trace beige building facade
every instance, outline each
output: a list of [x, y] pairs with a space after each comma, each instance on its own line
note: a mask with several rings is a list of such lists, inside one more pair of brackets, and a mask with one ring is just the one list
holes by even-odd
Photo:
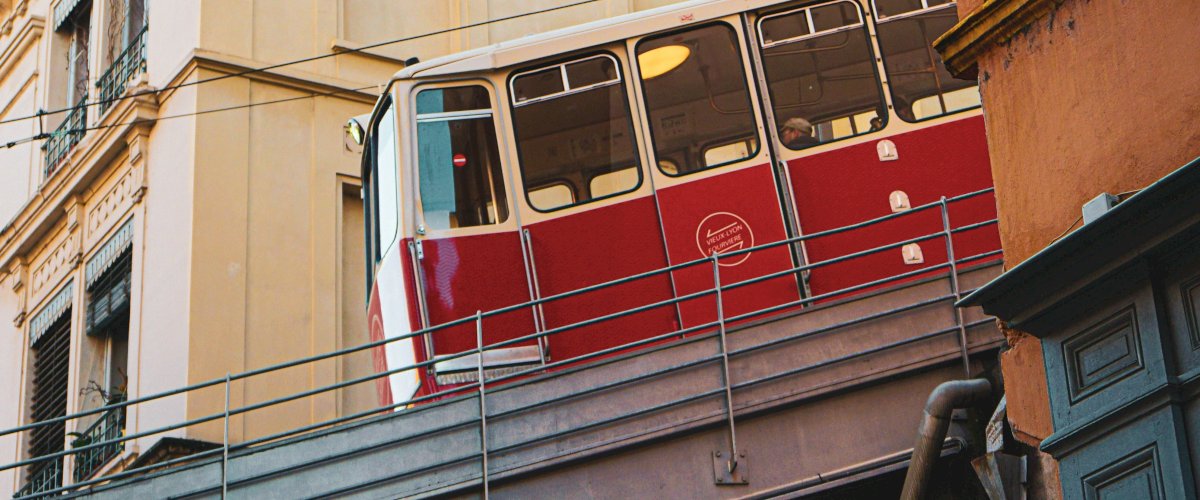
[[[560, 6], [568, 2], [325, 0], [0, 0], [0, 335], [0, 429], [6, 429], [366, 342], [359, 156], [344, 145], [341, 128], [348, 117], [369, 112], [380, 86], [411, 57], [426, 59], [516, 37], [670, 3], [665, 0], [601, 0], [495, 23], [488, 21]], [[131, 435], [220, 412], [225, 407], [224, 387], [218, 386], [68, 421], [62, 426], [0, 435], [0, 464], [10, 464], [93, 440]], [[139, 437], [118, 448], [0, 471], [0, 495], [43, 491], [223, 442], [223, 426], [216, 421]], [[236, 416], [230, 422], [230, 441], [244, 441], [374, 407], [374, 385], [362, 384]], [[232, 383], [229, 406], [240, 407], [370, 373], [370, 355], [364, 352]], [[260, 71], [251, 70], [316, 56], [329, 57]], [[408, 41], [357, 51], [378, 42], [411, 37]]]

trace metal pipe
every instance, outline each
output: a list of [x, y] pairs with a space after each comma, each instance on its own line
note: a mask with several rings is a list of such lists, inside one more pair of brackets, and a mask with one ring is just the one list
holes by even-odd
[[[949, 266], [949, 281], [952, 294], [956, 297], [955, 304], [961, 299], [957, 265], [955, 258], [952, 230], [950, 225], [947, 198], [943, 195], [940, 200], [941, 208], [941, 218], [943, 225], [945, 244]], [[955, 322], [959, 327], [959, 340], [964, 372], [964, 379], [970, 378], [970, 371], [968, 351], [968, 342], [966, 329], [964, 325], [964, 316], [962, 308], [954, 307]]]
[[222, 485], [221, 498], [226, 499], [228, 490], [228, 474], [229, 452], [230, 438], [229, 433], [230, 389], [230, 373], [227, 372], [225, 379], [224, 404], [224, 419], [222, 465]]
[[719, 264], [719, 254], [714, 251], [711, 255], [718, 327], [718, 335], [721, 360], [722, 378], [724, 389], [726, 408], [726, 413], [729, 429], [729, 458], [727, 466], [729, 472], [733, 473], [738, 465], [738, 454], [735, 423], [734, 419], [732, 393], [729, 366], [729, 358], [727, 346], [727, 339], [722, 297]]
[[936, 387], [929, 396], [919, 427], [911, 462], [906, 476], [901, 500], [919, 500], [923, 498], [932, 469], [940, 453], [941, 446], [949, 427], [951, 413], [954, 409], [971, 407], [982, 402], [991, 395], [992, 386], [989, 381], [982, 379], [971, 379], [945, 382]]
[[482, 317], [482, 312], [477, 310], [476, 317], [477, 360], [478, 394], [480, 418], [481, 465], [482, 473], [481, 479], [483, 488], [483, 498], [486, 500], [490, 499], [488, 468], [487, 422], [485, 375], [483, 367], [483, 355], [484, 351]]

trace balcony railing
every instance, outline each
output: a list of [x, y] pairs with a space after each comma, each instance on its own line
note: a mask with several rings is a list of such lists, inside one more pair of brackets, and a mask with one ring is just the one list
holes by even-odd
[[145, 37], [148, 27], [144, 27], [131, 41], [121, 54], [116, 58], [112, 64], [96, 82], [99, 115], [102, 116], [113, 103], [123, 95], [130, 79], [144, 71], [146, 62], [145, 53]]
[[[76, 439], [76, 445], [83, 446], [93, 443], [108, 443], [102, 446], [85, 450], [77, 455], [74, 470], [74, 477], [77, 482], [89, 478], [106, 463], [124, 449], [124, 442], [119, 440], [124, 433], [126, 411], [124, 407], [116, 407], [106, 412]], [[126, 399], [122, 397], [109, 403], [113, 404], [122, 402]]]
[[57, 168], [74, 146], [80, 142], [86, 132], [87, 120], [87, 99], [85, 95], [67, 115], [57, 129], [51, 133], [43, 146], [46, 152], [45, 176], [48, 178]]
[[63, 458], [59, 457], [56, 459], [40, 463], [35, 466], [36, 471], [30, 475], [28, 482], [12, 496], [15, 498], [26, 497], [36, 495], [36, 494], [61, 488], [62, 482], [62, 468]]

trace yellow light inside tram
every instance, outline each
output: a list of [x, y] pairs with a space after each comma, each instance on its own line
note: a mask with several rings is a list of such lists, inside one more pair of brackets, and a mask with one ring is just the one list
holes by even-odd
[[638, 55], [638, 60], [641, 72], [641, 79], [646, 80], [653, 79], [674, 69], [687, 60], [691, 51], [687, 46], [679, 45], [669, 45], [650, 50]]

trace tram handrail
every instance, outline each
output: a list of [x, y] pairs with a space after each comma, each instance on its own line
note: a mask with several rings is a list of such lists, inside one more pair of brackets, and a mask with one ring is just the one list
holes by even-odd
[[[2, 465], [1, 471], [77, 454], [97, 448], [222, 419], [275, 405], [430, 366], [437, 363], [597, 324], [617, 318], [719, 293], [723, 291], [851, 260], [916, 242], [940, 238], [996, 224], [998, 220], [994, 218], [908, 239], [728, 284], [719, 284], [715, 287], [507, 340], [316, 388], [310, 389], [172, 424]], [[87, 416], [224, 384], [271, 372], [329, 359], [440, 331], [517, 310], [610, 287], [720, 259], [846, 232], [939, 207], [946, 211], [948, 204], [994, 192], [994, 187], [942, 199], [906, 210], [849, 225], [799, 236], [677, 264], [477, 314], [365, 344], [305, 357], [62, 416], [2, 430], [2, 436], [77, 419]], [[571, 364], [575, 364], [660, 341], [717, 327], [717, 322], [709, 322], [578, 356], [460, 385], [430, 394], [239, 443], [72, 484], [33, 494], [42, 495], [71, 490], [250, 446], [379, 414], [414, 404], [484, 389], [484, 384], [493, 384]], [[725, 322], [748, 319], [924, 274], [1001, 254], [1002, 250], [993, 250], [824, 293], [726, 318]], [[919, 303], [923, 305], [953, 298], [954, 294]], [[523, 406], [495, 416], [528, 409]], [[956, 325], [956, 330], [982, 323]], [[761, 346], [728, 353], [736, 355]], [[710, 337], [706, 335], [693, 337], [688, 342]]]

